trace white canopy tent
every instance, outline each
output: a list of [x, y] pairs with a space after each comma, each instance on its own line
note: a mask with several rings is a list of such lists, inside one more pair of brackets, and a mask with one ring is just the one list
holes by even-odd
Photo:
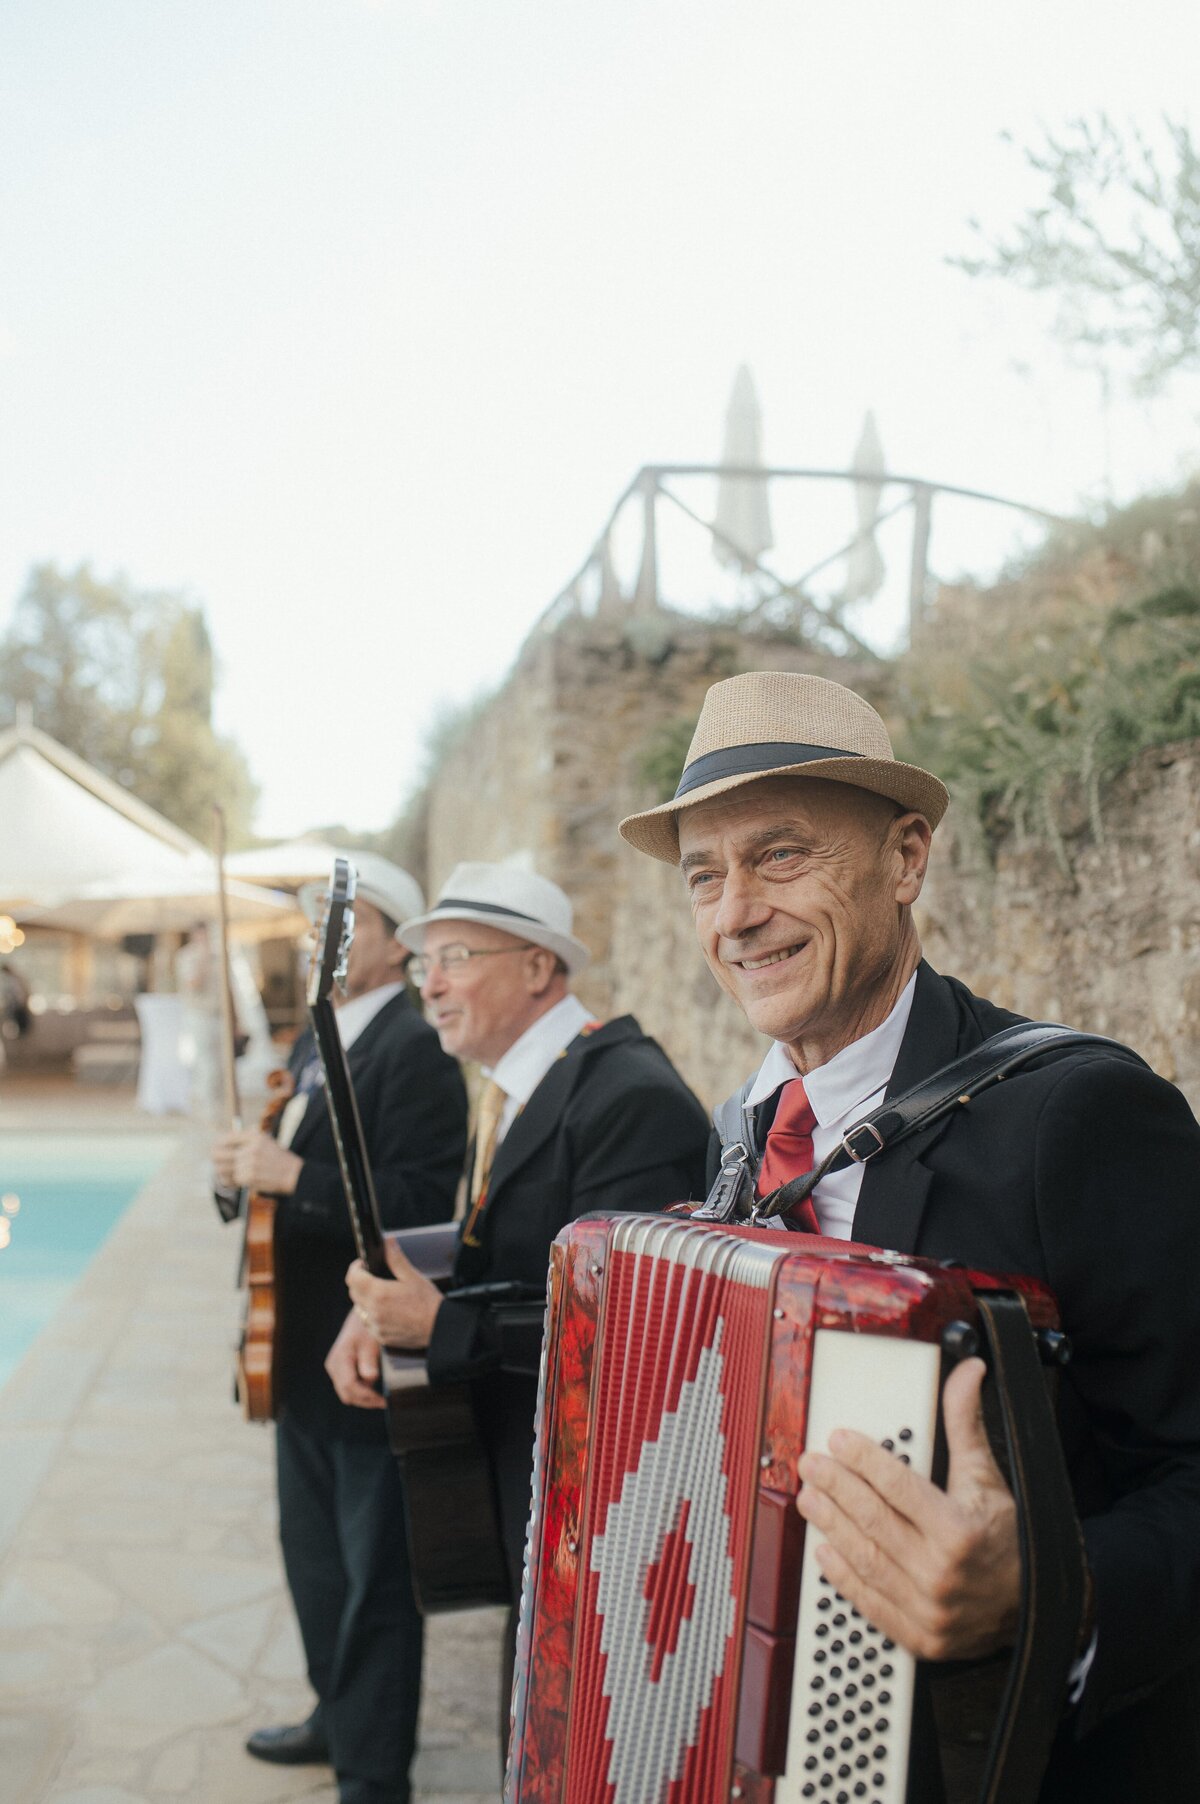
[[193, 857], [206, 855], [198, 842], [35, 727], [21, 723], [0, 735], [0, 910], [19, 917], [33, 909], [58, 903], [88, 885], [130, 872], [168, 877]]
[[[0, 912], [31, 927], [71, 934], [76, 948], [135, 935], [178, 934], [217, 914], [216, 870], [212, 855], [196, 840], [47, 735], [23, 721], [0, 735]], [[182, 1095], [196, 1094], [200, 1060], [193, 1056], [190, 1071], [180, 1053], [188, 1011], [183, 997], [166, 993], [136, 999], [143, 1028], [142, 1073], [145, 1107], [176, 1108]], [[239, 939], [291, 938], [307, 926], [293, 899], [258, 884], [226, 879], [229, 918]], [[240, 1070], [253, 1086], [274, 1060], [266, 1016], [243, 949], [231, 948], [231, 964], [240, 1021], [251, 1040]], [[196, 1020], [215, 1019], [215, 988], [191, 1007]], [[145, 1038], [148, 1010], [160, 1012], [153, 1037], [157, 1051]], [[74, 975], [90, 969], [90, 950]]]
[[[28, 924], [109, 939], [148, 933], [186, 932], [200, 921], [213, 922], [218, 911], [213, 862], [207, 858], [203, 864], [183, 860], [175, 870], [149, 871], [140, 868], [76, 886], [66, 901], [22, 912], [22, 920]], [[251, 930], [239, 937], [281, 937], [306, 931], [308, 922], [290, 897], [227, 876], [225, 885], [228, 920]]]

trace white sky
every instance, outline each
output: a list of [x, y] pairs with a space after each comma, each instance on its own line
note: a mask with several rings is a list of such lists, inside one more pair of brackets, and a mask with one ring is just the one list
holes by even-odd
[[[736, 364], [754, 369], [773, 463], [847, 464], [866, 408], [874, 407], [890, 467], [1063, 508], [1175, 478], [1196, 465], [1196, 394], [1110, 410], [1107, 452], [1096, 378], [1071, 371], [1045, 333], [1045, 304], [945, 268], [945, 254], [968, 247], [967, 217], [1006, 223], [1031, 195], [1018, 155], [998, 140], [1105, 106], [1123, 121], [1187, 115], [1200, 61], [1200, 12], [1190, 0], [1012, 0], [988, 9], [952, 0], [593, 0], [7, 0], [0, 21], [0, 626], [33, 561], [91, 559], [98, 572], [189, 591], [205, 602], [223, 668], [219, 721], [243, 743], [263, 790], [258, 829], [281, 834], [333, 819], [381, 827], [416, 774], [422, 733], [439, 706], [500, 678], [530, 625], [585, 555], [617, 495], [641, 462], [715, 459]], [[1002, 548], [994, 518], [942, 541], [940, 568], [986, 565]], [[810, 490], [808, 507], [830, 510], [829, 547], [850, 532], [849, 501]]]

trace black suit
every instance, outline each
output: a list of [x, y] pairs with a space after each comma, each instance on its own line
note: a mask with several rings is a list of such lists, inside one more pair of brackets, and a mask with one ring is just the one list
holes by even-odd
[[[1096, 1656], [1079, 1708], [1066, 1719], [1042, 1796], [1046, 1804], [1144, 1804], [1200, 1796], [1200, 1317], [1193, 1292], [1200, 1196], [1200, 1128], [1177, 1088], [1127, 1061], [1090, 1049], [1040, 1061], [866, 1166], [853, 1226], [854, 1240], [935, 1259], [952, 1258], [986, 1270], [1030, 1274], [1051, 1286], [1075, 1350], [1060, 1387], [1060, 1427], [1095, 1584]], [[1017, 1019], [921, 964], [908, 1029], [886, 1094], [896, 1096]]]
[[[544, 1289], [551, 1241], [565, 1224], [588, 1211], [655, 1210], [697, 1193], [703, 1174], [708, 1125], [704, 1112], [657, 1044], [628, 1015], [576, 1037], [550, 1068], [496, 1150], [485, 1206], [477, 1227], [478, 1248], [460, 1244], [454, 1271], [458, 1285], [511, 1278]], [[514, 1605], [519, 1599], [530, 1494], [540, 1331], [533, 1333], [520, 1370], [500, 1369], [498, 1347], [484, 1310], [450, 1293], [439, 1311], [427, 1361], [431, 1382], [472, 1378], [480, 1424], [495, 1474]]]
[[[355, 1249], [325, 1094], [319, 1087], [312, 1092], [290, 1147], [303, 1161], [295, 1193], [281, 1200], [277, 1218], [283, 1406], [277, 1436], [281, 1542], [309, 1669], [338, 1777], [341, 1804], [405, 1804], [420, 1690], [423, 1627], [412, 1597], [398, 1472], [387, 1442], [384, 1414], [342, 1405], [324, 1370], [324, 1360], [348, 1312], [344, 1275]], [[397, 1229], [449, 1218], [466, 1142], [466, 1097], [460, 1073], [404, 992], [388, 1000], [350, 1047], [348, 1061], [384, 1226]], [[294, 1049], [290, 1067], [297, 1076], [312, 1057], [313, 1041], [306, 1034]]]

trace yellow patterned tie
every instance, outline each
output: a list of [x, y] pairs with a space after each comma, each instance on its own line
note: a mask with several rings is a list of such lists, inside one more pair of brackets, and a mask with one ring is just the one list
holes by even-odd
[[495, 1152], [500, 1122], [508, 1096], [502, 1087], [493, 1080], [489, 1080], [480, 1095], [475, 1132], [475, 1146], [470, 1194], [470, 1210], [463, 1231], [464, 1243], [478, 1245], [473, 1232], [486, 1200], [488, 1181]]

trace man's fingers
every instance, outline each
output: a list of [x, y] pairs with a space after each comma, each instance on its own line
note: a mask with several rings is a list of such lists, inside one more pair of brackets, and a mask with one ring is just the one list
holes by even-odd
[[397, 1278], [405, 1277], [414, 1270], [410, 1262], [391, 1237], [385, 1236], [384, 1241], [385, 1252], [389, 1268]]
[[350, 1380], [347, 1384], [345, 1394], [339, 1393], [342, 1401], [356, 1407], [367, 1409], [386, 1409], [386, 1401], [378, 1391], [358, 1380]]
[[[870, 1497], [881, 1499], [907, 1523], [927, 1532], [937, 1517], [942, 1494], [930, 1482], [912, 1471], [900, 1456], [855, 1431], [839, 1429], [830, 1436], [830, 1455], [805, 1454], [800, 1461], [800, 1477], [828, 1489], [841, 1485], [833, 1493], [844, 1506], [856, 1495], [870, 1509]], [[875, 1532], [871, 1520], [855, 1516], [869, 1532]]]
[[358, 1376], [366, 1382], [372, 1384], [378, 1380], [380, 1372], [380, 1350], [378, 1341], [371, 1335], [365, 1335], [357, 1344], [357, 1354], [356, 1363]]
[[[841, 1598], [873, 1627], [889, 1639], [903, 1646], [912, 1644], [914, 1626], [909, 1614], [893, 1600], [867, 1581], [832, 1543], [826, 1542], [816, 1549], [817, 1562]], [[890, 1675], [876, 1667], [876, 1674], [885, 1684]]]
[[829, 1541], [865, 1582], [901, 1600], [914, 1591], [909, 1572], [923, 1551], [920, 1536], [861, 1480], [837, 1467], [835, 1462], [821, 1459], [822, 1477], [822, 1484], [806, 1479], [798, 1498], [799, 1512]]
[[981, 1358], [971, 1358], [961, 1363], [949, 1376], [943, 1390], [943, 1417], [949, 1461], [946, 1492], [952, 1497], [966, 1488], [1004, 1486], [1004, 1480], [992, 1453], [982, 1414], [981, 1394], [987, 1368]]

